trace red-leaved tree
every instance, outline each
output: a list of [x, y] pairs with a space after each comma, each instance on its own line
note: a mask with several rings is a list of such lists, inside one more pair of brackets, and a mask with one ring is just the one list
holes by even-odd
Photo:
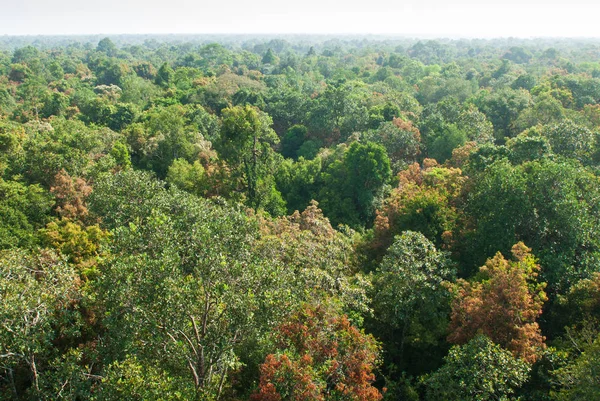
[[541, 315], [543, 303], [547, 298], [544, 290], [546, 283], [537, 283], [536, 278], [540, 268], [530, 250], [520, 242], [512, 247], [513, 261], [508, 261], [499, 252], [481, 268], [479, 279], [472, 282], [459, 280], [455, 287], [455, 296], [452, 307], [449, 341], [458, 344], [464, 344], [482, 332], [495, 343], [513, 352], [514, 355], [530, 362], [536, 362], [540, 349], [544, 348], [544, 340], [536, 319]]
[[277, 340], [278, 352], [267, 356], [260, 369], [261, 373], [259, 387], [251, 397], [252, 401], [324, 401], [333, 400], [366, 401], [379, 401], [383, 395], [372, 384], [375, 378], [373, 371], [378, 358], [378, 346], [372, 336], [366, 334], [352, 325], [346, 315], [341, 315], [323, 306], [310, 306], [306, 305], [277, 329]]

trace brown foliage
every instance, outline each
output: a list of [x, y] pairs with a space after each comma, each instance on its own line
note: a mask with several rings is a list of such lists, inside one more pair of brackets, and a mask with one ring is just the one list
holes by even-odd
[[262, 233], [261, 238], [256, 245], [256, 250], [266, 260], [278, 261], [288, 269], [306, 297], [318, 296], [328, 294], [357, 309], [366, 310], [367, 301], [366, 290], [368, 284], [358, 272], [357, 253], [353, 250], [356, 243], [352, 231], [345, 233], [335, 230], [319, 208], [315, 200], [302, 213], [296, 212], [290, 216], [271, 219], [259, 217]]
[[55, 175], [54, 184], [49, 190], [55, 195], [57, 202], [56, 212], [62, 217], [75, 220], [80, 220], [87, 216], [88, 211], [85, 200], [92, 192], [92, 187], [82, 178], [73, 178], [63, 169]]
[[466, 142], [464, 145], [454, 149], [452, 152], [452, 157], [446, 161], [446, 165], [450, 167], [455, 167], [460, 168], [464, 167], [468, 160], [471, 154], [478, 149], [477, 142]]
[[452, 307], [449, 341], [458, 344], [465, 344], [479, 333], [483, 333], [496, 343], [509, 350], [515, 355], [531, 363], [537, 360], [540, 349], [545, 347], [544, 340], [536, 319], [541, 315], [543, 303], [547, 299], [544, 291], [545, 283], [539, 283], [535, 281], [540, 268], [526, 246], [521, 242], [512, 247], [513, 261], [507, 261], [499, 252], [480, 269], [481, 281], [468, 282], [460, 279], [454, 288], [455, 296]]
[[346, 237], [332, 227], [329, 221], [323, 214], [322, 210], [318, 208], [318, 202], [313, 200], [307, 208], [301, 213], [295, 211], [292, 215], [271, 220], [261, 219], [263, 238], [260, 248], [272, 254], [271, 256], [281, 260], [290, 266], [296, 266], [300, 268], [335, 266], [346, 268], [355, 264], [352, 258], [351, 245]]
[[375, 236], [372, 246], [377, 253], [381, 253], [392, 243], [394, 236], [406, 230], [420, 231], [439, 246], [449, 245], [444, 241], [452, 239], [451, 233], [457, 217], [457, 211], [455, 204], [465, 179], [460, 169], [440, 167], [434, 159], [424, 159], [422, 168], [417, 162], [398, 174], [398, 187], [393, 189], [381, 208], [376, 213], [374, 232]]
[[400, 119], [402, 118], [394, 118], [393, 120], [393, 124], [397, 126], [400, 130], [411, 132], [414, 134], [415, 138], [419, 143], [421, 139], [421, 135], [420, 132], [417, 127], [414, 126], [411, 121]]
[[279, 353], [268, 355], [260, 369], [261, 373], [259, 387], [250, 399], [254, 401], [278, 401], [284, 399], [294, 401], [322, 400], [379, 401], [383, 396], [372, 384], [375, 378], [372, 371], [377, 360], [378, 348], [373, 337], [364, 333], [353, 326], [345, 315], [339, 315], [322, 306], [305, 306], [285, 323], [280, 326], [277, 331]]

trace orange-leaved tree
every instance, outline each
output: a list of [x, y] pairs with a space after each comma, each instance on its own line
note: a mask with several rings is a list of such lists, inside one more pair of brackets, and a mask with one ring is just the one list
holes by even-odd
[[398, 187], [393, 189], [377, 212], [374, 228], [374, 240], [372, 245], [376, 253], [381, 253], [393, 243], [394, 236], [408, 230], [422, 233], [439, 248], [447, 246], [452, 242], [452, 233], [456, 227], [458, 216], [456, 201], [466, 179], [459, 168], [449, 168], [438, 165], [434, 159], [424, 159], [422, 168], [417, 162], [411, 165], [405, 170], [400, 172], [397, 177], [399, 182]]
[[86, 217], [88, 214], [86, 199], [92, 192], [92, 187], [82, 178], [72, 178], [63, 168], [54, 176], [54, 184], [49, 190], [55, 195], [57, 203], [56, 211], [60, 216], [74, 220], [80, 220]]
[[511, 351], [515, 355], [529, 362], [536, 362], [540, 349], [544, 348], [544, 339], [536, 319], [541, 315], [543, 303], [547, 299], [544, 289], [547, 283], [538, 283], [536, 279], [540, 268], [529, 248], [520, 242], [512, 247], [513, 260], [507, 260], [499, 252], [481, 267], [479, 275], [471, 283], [460, 279], [454, 287], [455, 295], [452, 307], [449, 341], [458, 344], [465, 344], [479, 333], [483, 333], [495, 343]]
[[373, 371], [378, 359], [378, 346], [373, 337], [353, 326], [346, 316], [338, 313], [329, 307], [305, 305], [277, 329], [277, 353], [268, 355], [260, 368], [260, 380], [259, 387], [250, 399], [254, 401], [325, 401], [342, 399], [352, 401], [379, 401], [383, 395], [372, 384], [375, 378]]

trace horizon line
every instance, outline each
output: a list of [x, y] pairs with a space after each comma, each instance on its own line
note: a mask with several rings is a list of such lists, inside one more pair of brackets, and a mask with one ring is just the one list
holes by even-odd
[[146, 32], [142, 33], [122, 32], [118, 33], [100, 32], [94, 32], [90, 33], [38, 33], [24, 34], [0, 33], [0, 37], [58, 37], [97, 36], [198, 36], [206, 35], [211, 36], [322, 36], [330, 36], [334, 37], [339, 36], [385, 37], [417, 39], [421, 38], [450, 39], [479, 39], [483, 40], [506, 39], [523, 39], [527, 40], [538, 39], [569, 39], [600, 40], [600, 36], [587, 36], [583, 35], [565, 36], [539, 35], [541, 36], [527, 35], [508, 35], [486, 36], [474, 36], [461, 34], [439, 33], [426, 34], [422, 33], [378, 33], [356, 32], [161, 32]]

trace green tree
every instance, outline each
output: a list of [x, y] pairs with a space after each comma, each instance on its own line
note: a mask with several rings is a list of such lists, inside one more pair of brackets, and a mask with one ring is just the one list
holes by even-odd
[[110, 38], [106, 37], [99, 41], [99, 42], [96, 49], [97, 51], [105, 53], [107, 56], [112, 57], [116, 55], [117, 51], [117, 49], [115, 45]]
[[[353, 132], [359, 132], [369, 127], [369, 112], [367, 106], [367, 100], [368, 92], [363, 83], [356, 81], [347, 81], [341, 78], [341, 80], [330, 82], [324, 92], [319, 95], [312, 103], [311, 109], [308, 116], [307, 125], [312, 133], [325, 140], [338, 142], [346, 140]], [[331, 137], [332, 133], [340, 137]]]
[[581, 280], [572, 285], [566, 293], [558, 295], [553, 307], [550, 311], [551, 315], [548, 319], [550, 323], [546, 331], [550, 332], [555, 337], [560, 337], [571, 345], [566, 349], [573, 348], [576, 354], [582, 348], [577, 337], [583, 337], [584, 342], [589, 342], [589, 336], [595, 337], [596, 334], [600, 334], [600, 271], [593, 274], [591, 278]]
[[298, 151], [306, 139], [307, 132], [308, 132], [306, 127], [301, 125], [295, 125], [288, 129], [281, 142], [281, 153], [284, 157], [288, 158], [297, 159], [298, 155]]
[[275, 176], [277, 188], [281, 193], [286, 202], [288, 213], [292, 213], [297, 210], [303, 210], [309, 203], [309, 202], [317, 197], [320, 182], [319, 180], [323, 165], [322, 160], [319, 156], [312, 160], [307, 160], [300, 158], [296, 163], [289, 159], [285, 160], [280, 164]]
[[525, 162], [537, 160], [552, 154], [552, 150], [549, 142], [547, 138], [538, 134], [533, 130], [528, 130], [507, 141], [506, 146], [510, 152], [510, 160], [515, 164], [521, 164]]
[[463, 257], [466, 265], [481, 264], [485, 259], [499, 250], [505, 254], [515, 242], [524, 241], [530, 245], [544, 268], [542, 275], [552, 290], [564, 290], [581, 278], [588, 277], [597, 270], [596, 262], [600, 245], [595, 238], [600, 216], [596, 207], [598, 196], [598, 178], [576, 162], [541, 159], [513, 167], [507, 160], [499, 160], [480, 173], [472, 177], [472, 185], [467, 195], [465, 213], [474, 224], [474, 230], [464, 230], [466, 248]]
[[120, 131], [128, 125], [135, 121], [139, 114], [139, 109], [135, 105], [126, 103], [117, 103], [113, 112], [112, 112], [106, 125], [110, 128], [115, 131]]
[[207, 179], [205, 170], [201, 163], [197, 160], [192, 164], [188, 163], [185, 159], [175, 159], [169, 168], [166, 178], [166, 181], [170, 184], [174, 185], [181, 189], [199, 196], [203, 195], [207, 188]]
[[401, 120], [396, 119], [392, 122], [384, 122], [375, 130], [368, 131], [364, 136], [364, 139], [384, 146], [390, 159], [393, 172], [397, 173], [407, 165], [416, 161], [417, 157], [420, 153], [420, 134], [418, 130], [410, 124]]
[[182, 382], [171, 376], [160, 367], [154, 367], [140, 361], [134, 357], [128, 357], [122, 361], [116, 361], [108, 366], [95, 393], [94, 400], [102, 401], [127, 400], [135, 401], [156, 400], [174, 401], [179, 400], [189, 400], [194, 398], [194, 393], [189, 391]]
[[169, 87], [173, 79], [174, 71], [169, 64], [165, 62], [161, 66], [156, 74], [155, 83], [160, 86], [165, 87]]
[[51, 208], [53, 204], [50, 194], [38, 185], [32, 185], [28, 186], [18, 182], [12, 181], [5, 181], [0, 178], [0, 249], [14, 248], [19, 247], [28, 248], [33, 246], [36, 242], [35, 230], [43, 225], [47, 219]]
[[147, 111], [143, 117], [145, 121], [142, 125], [132, 124], [127, 131], [128, 140], [133, 152], [134, 164], [153, 170], [161, 178], [165, 178], [169, 167], [175, 159], [181, 158], [193, 163], [197, 158], [204, 139], [202, 133], [198, 132], [195, 127], [188, 125], [186, 115], [187, 109], [180, 105], [173, 105], [166, 107], [157, 107]]
[[561, 368], [554, 372], [561, 388], [553, 394], [553, 399], [560, 401], [581, 401], [593, 399], [600, 393], [600, 381], [598, 373], [600, 369], [600, 336], [598, 336], [593, 343], [586, 346], [580, 356], [576, 358], [573, 362]]
[[566, 120], [554, 125], [546, 126], [541, 129], [541, 133], [548, 139], [554, 153], [569, 158], [574, 158], [585, 164], [590, 162], [592, 154], [595, 148], [596, 142], [596, 134], [585, 127], [576, 124], [570, 120]]
[[502, 89], [491, 93], [487, 92], [482, 92], [476, 97], [475, 102], [479, 110], [485, 114], [488, 119], [493, 125], [496, 138], [502, 140], [507, 137], [515, 137], [518, 133], [515, 124], [521, 112], [531, 105], [532, 101], [530, 93], [522, 89], [517, 90], [511, 89]]
[[28, 132], [27, 139], [23, 145], [23, 162], [17, 165], [18, 169], [13, 173], [20, 173], [28, 182], [41, 184], [47, 188], [52, 185], [52, 181], [58, 172], [63, 169], [72, 176], [81, 177], [91, 170], [94, 165], [100, 163], [102, 156], [109, 153], [117, 136], [114, 132], [107, 128], [93, 126], [89, 127], [80, 121], [61, 118], [54, 118], [51, 124], [37, 123], [27, 126]]
[[277, 64], [279, 60], [277, 56], [276, 56], [271, 48], [269, 48], [265, 54], [262, 59], [262, 63], [265, 64]]
[[450, 310], [450, 292], [443, 281], [452, 280], [455, 273], [452, 268], [447, 254], [436, 249], [432, 242], [419, 233], [407, 231], [395, 238], [374, 275], [372, 296], [375, 319], [372, 330], [384, 344], [386, 362], [395, 364], [399, 369], [415, 374], [436, 367], [446, 349], [445, 339]]
[[42, 384], [44, 376], [48, 373], [45, 368], [56, 351], [54, 343], [68, 336], [76, 335], [80, 324], [75, 317], [76, 313], [70, 306], [81, 297], [77, 287], [77, 276], [72, 267], [52, 252], [44, 251], [39, 254], [29, 254], [21, 249], [0, 254], [0, 288], [2, 295], [0, 302], [0, 316], [3, 323], [0, 327], [0, 379], [0, 391], [7, 395], [7, 399], [22, 399], [29, 393], [32, 398], [42, 399], [46, 396]]
[[503, 349], [483, 335], [479, 335], [465, 345], [452, 347], [445, 359], [445, 365], [426, 379], [426, 400], [430, 401], [455, 399], [476, 401], [509, 400], [518, 388], [526, 382], [530, 368], [526, 362], [512, 356], [510, 352]]
[[453, 124], [450, 124], [445, 126], [443, 131], [435, 139], [428, 150], [429, 156], [442, 163], [449, 159], [452, 155], [453, 150], [465, 144], [467, 140], [467, 135]]
[[22, 119], [26, 121], [35, 119], [38, 120], [42, 111], [42, 107], [44, 106], [43, 99], [46, 97], [47, 93], [46, 83], [39, 76], [32, 76], [32, 77], [25, 79], [23, 83], [18, 87], [18, 95], [23, 103], [22, 110], [23, 114]]
[[93, 70], [96, 75], [96, 85], [115, 85], [120, 86], [124, 77], [126, 76], [127, 66], [118, 61], [118, 59], [104, 57], [99, 59], [93, 67]]
[[114, 158], [116, 163], [124, 169], [127, 169], [131, 167], [131, 160], [128, 148], [123, 142], [115, 142], [109, 154]]
[[281, 214], [285, 205], [280, 193], [275, 188], [273, 176], [276, 166], [276, 154], [271, 147], [279, 141], [276, 134], [271, 128], [272, 120], [267, 114], [251, 106], [236, 106], [224, 110], [220, 138], [217, 149], [219, 153], [228, 164], [234, 173], [234, 179], [238, 180], [238, 189], [244, 192], [247, 198], [248, 205], [256, 209], [262, 208], [276, 215]]
[[226, 206], [220, 206], [174, 189], [167, 191], [163, 185], [147, 175], [129, 170], [98, 181], [91, 199], [91, 211], [104, 215], [105, 210], [112, 210], [110, 218], [104, 220], [105, 227], [115, 227], [110, 256], [101, 265], [102, 274], [97, 283], [99, 300], [106, 311], [102, 323], [106, 330], [104, 354], [107, 364], [118, 361], [125, 355], [136, 357], [149, 372], [165, 370], [178, 384], [182, 394], [193, 394], [193, 398], [200, 400], [217, 398], [232, 388], [228, 376], [240, 368], [240, 354], [247, 351], [243, 343], [251, 338], [261, 338], [269, 328], [268, 324], [260, 326], [259, 322], [274, 322], [282, 309], [278, 304], [288, 298], [278, 290], [284, 275], [281, 265], [254, 258], [251, 252], [253, 241], [257, 234], [256, 227], [244, 214]]
[[347, 224], [353, 227], [358, 227], [371, 224], [374, 216], [375, 208], [374, 202], [383, 186], [391, 177], [390, 162], [384, 147], [371, 142], [364, 143], [353, 142], [340, 159], [333, 161], [322, 174], [323, 186], [319, 194], [319, 200], [325, 214], [335, 224]]

